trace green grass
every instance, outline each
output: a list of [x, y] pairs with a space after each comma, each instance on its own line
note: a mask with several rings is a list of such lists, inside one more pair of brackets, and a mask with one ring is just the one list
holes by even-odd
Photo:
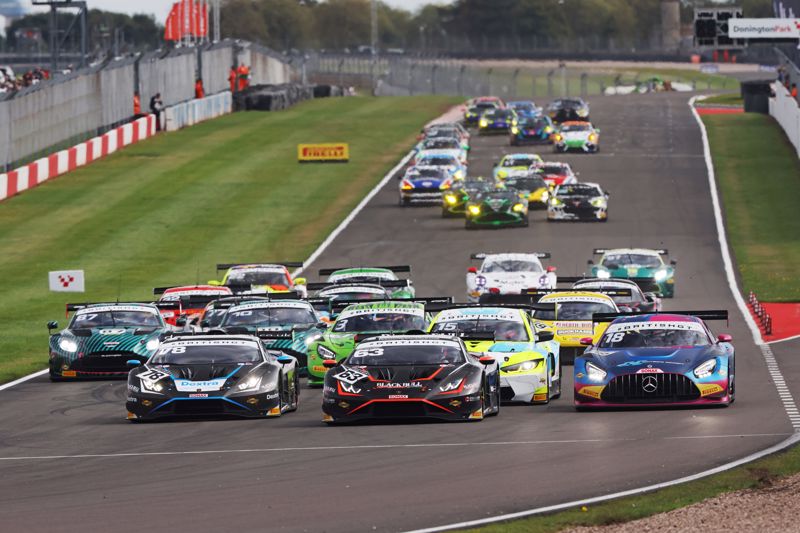
[[[410, 147], [422, 124], [446, 110], [455, 100], [439, 97], [391, 98], [357, 98], [312, 100], [287, 111], [273, 113], [241, 112], [170, 134], [162, 134], [0, 204], [0, 272], [5, 281], [0, 310], [0, 381], [6, 381], [47, 366], [47, 320], [58, 319], [64, 325], [64, 304], [69, 301], [94, 301], [108, 299], [151, 299], [153, 286], [200, 282], [216, 278], [214, 267], [217, 262], [303, 260]], [[297, 164], [296, 146], [299, 142], [350, 142], [352, 162], [345, 164]], [[87, 294], [48, 293], [46, 272], [59, 269], [85, 269]]]
[[738, 106], [743, 106], [743, 99], [739, 93], [726, 93], [708, 97], [697, 103], [705, 105], [715, 105]]
[[732, 245], [745, 293], [753, 289], [761, 301], [800, 301], [800, 219], [797, 208], [797, 200], [800, 196], [800, 162], [794, 149], [777, 123], [769, 116], [752, 113], [733, 115], [707, 115], [702, 118], [707, 126], [714, 164], [724, 207], [729, 240]]
[[769, 486], [776, 478], [800, 472], [800, 448], [794, 447], [788, 451], [765, 458], [745, 466], [699, 480], [664, 489], [648, 494], [611, 501], [581, 509], [575, 509], [547, 515], [538, 516], [464, 531], [486, 533], [544, 533], [555, 532], [571, 527], [605, 525], [629, 521], [680, 508], [725, 493], [737, 490]]

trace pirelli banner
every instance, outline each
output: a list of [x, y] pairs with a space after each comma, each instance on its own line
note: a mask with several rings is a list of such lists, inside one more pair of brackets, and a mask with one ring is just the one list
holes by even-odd
[[320, 144], [297, 144], [298, 162], [303, 163], [349, 162], [349, 145], [346, 143], [322, 143]]

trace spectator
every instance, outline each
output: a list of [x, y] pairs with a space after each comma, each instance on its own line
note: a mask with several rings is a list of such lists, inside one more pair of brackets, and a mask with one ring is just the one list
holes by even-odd
[[204, 90], [203, 83], [201, 78], [198, 78], [195, 83], [195, 98], [198, 99], [204, 98], [205, 94], [204, 95]]
[[160, 92], [154, 95], [150, 100], [150, 111], [155, 115], [156, 119], [156, 130], [159, 131], [161, 130], [161, 112], [163, 108], [163, 101], [162, 103]]
[[790, 93], [793, 98], [797, 99], [798, 95], [798, 92], [797, 85], [794, 83], [791, 84], [791, 89]]
[[141, 105], [140, 96], [138, 91], [134, 93], [133, 100], [133, 110], [134, 118], [138, 118], [142, 115], [141, 110]]
[[250, 70], [248, 66], [244, 64], [241, 64], [238, 69], [238, 90], [241, 91], [245, 90], [249, 85], [249, 80]]
[[229, 73], [228, 79], [230, 86], [230, 90], [233, 94], [236, 90], [237, 71], [235, 66], [232, 66]]

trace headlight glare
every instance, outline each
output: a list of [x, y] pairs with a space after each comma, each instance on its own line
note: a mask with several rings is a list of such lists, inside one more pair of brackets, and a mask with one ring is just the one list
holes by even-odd
[[716, 369], [717, 363], [716, 359], [711, 359], [701, 364], [694, 369], [694, 373], [697, 378], [705, 378], [711, 375], [714, 371]]
[[654, 275], [654, 279], [657, 281], [662, 281], [667, 278], [667, 274], [666, 270], [658, 270]]
[[164, 387], [158, 381], [154, 381], [140, 378], [142, 389], [151, 392], [160, 394]]
[[244, 391], [257, 389], [261, 383], [261, 376], [252, 376], [254, 377], [249, 377], [245, 379], [236, 386], [239, 391]]
[[594, 198], [590, 200], [590, 204], [595, 207], [599, 208], [603, 208], [607, 206], [607, 201], [603, 198]]
[[154, 351], [158, 349], [160, 345], [160, 340], [157, 338], [153, 338], [155, 339], [150, 339], [146, 344], [145, 348], [149, 351]]
[[78, 349], [78, 344], [74, 340], [68, 339], [61, 339], [59, 342], [59, 347], [63, 350], [70, 353], [75, 353]]
[[317, 354], [324, 359], [335, 359], [335, 352], [326, 347], [322, 345], [317, 345]]
[[470, 214], [475, 215], [479, 215], [481, 210], [480, 211], [480, 207], [476, 205], [470, 205], [468, 209]]
[[587, 362], [585, 366], [586, 368], [587, 376], [590, 381], [600, 382], [607, 376], [607, 372], [603, 370], [597, 366], [589, 362]]
[[603, 279], [609, 279], [611, 276], [610, 272], [606, 270], [598, 270], [596, 274], [598, 278]]
[[518, 363], [501, 368], [505, 372], [515, 372], [532, 371], [537, 369], [544, 360], [529, 360]]
[[524, 208], [524, 204], [520, 203], [516, 203], [512, 208], [512, 210], [515, 212], [523, 212], [525, 207]]
[[456, 196], [451, 194], [449, 194], [445, 196], [445, 200], [448, 204], [452, 205], [456, 204], [458, 200]]

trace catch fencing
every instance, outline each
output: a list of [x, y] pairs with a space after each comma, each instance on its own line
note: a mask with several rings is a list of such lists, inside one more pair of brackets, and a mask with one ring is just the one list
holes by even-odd
[[790, 87], [794, 84], [800, 87], [800, 68], [794, 63], [782, 52], [778, 50], [781, 71], [778, 82], [772, 84], [775, 96], [769, 99], [769, 113], [780, 125], [800, 157], [800, 99], [791, 96], [790, 92], [782, 82]]
[[206, 95], [211, 95], [229, 89], [228, 77], [232, 66], [242, 64], [250, 65], [252, 83], [288, 83], [292, 76], [292, 69], [284, 57], [263, 47], [247, 42], [222, 41], [205, 47], [175, 49], [170, 51], [152, 52], [132, 57], [109, 61], [43, 82], [11, 94], [0, 95], [0, 171], [11, 169], [103, 133], [129, 121], [134, 117], [134, 93], [138, 91], [142, 113], [148, 113], [150, 99], [159, 92], [164, 106], [169, 107], [195, 98], [195, 80], [202, 78]]

